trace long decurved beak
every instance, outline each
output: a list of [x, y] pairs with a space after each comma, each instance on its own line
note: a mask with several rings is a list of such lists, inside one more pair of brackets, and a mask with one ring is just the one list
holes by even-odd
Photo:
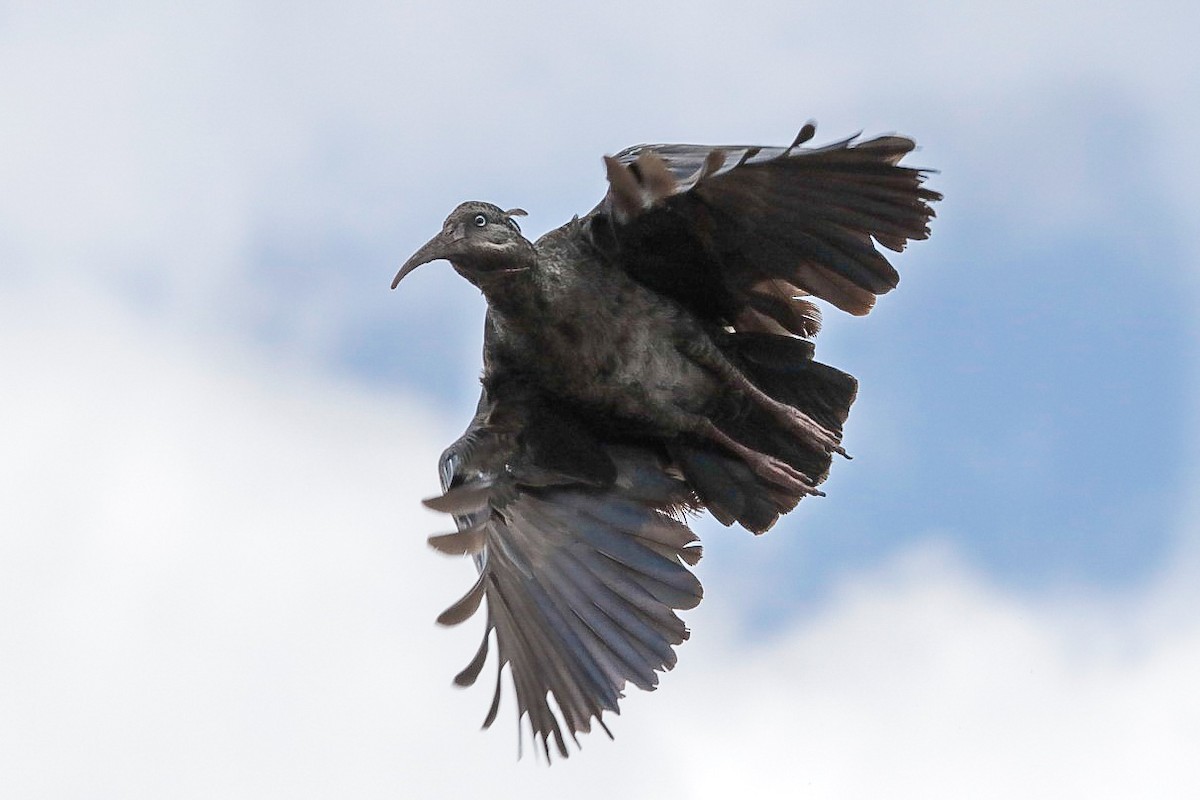
[[442, 259], [448, 259], [455, 254], [454, 245], [457, 239], [444, 231], [436, 236], [423, 246], [405, 262], [396, 275], [390, 287], [394, 290], [402, 279], [422, 264]]

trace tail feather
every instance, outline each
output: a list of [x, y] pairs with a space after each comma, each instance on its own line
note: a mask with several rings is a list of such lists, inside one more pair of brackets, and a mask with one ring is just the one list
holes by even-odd
[[737, 523], [755, 533], [761, 533], [773, 526], [779, 516], [795, 506], [796, 501], [787, 502], [774, 487], [768, 486], [758, 479], [746, 464], [709, 443], [695, 444], [688, 442], [674, 445], [671, 455], [697, 496], [719, 522], [727, 526]]

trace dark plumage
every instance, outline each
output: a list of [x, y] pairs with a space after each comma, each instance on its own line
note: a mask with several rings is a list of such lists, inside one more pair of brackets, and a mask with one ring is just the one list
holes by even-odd
[[899, 277], [874, 243], [899, 252], [909, 240], [926, 238], [936, 192], [922, 187], [926, 171], [898, 165], [915, 144], [897, 135], [804, 149], [815, 130], [809, 123], [789, 148], [641, 145], [604, 159], [610, 190], [595, 210], [529, 243], [514, 219], [525, 213], [480, 202], [463, 203], [450, 214], [439, 233], [400, 268], [392, 287], [419, 264], [445, 258], [488, 299], [481, 401], [467, 432], [444, 453], [439, 466], [444, 493], [426, 504], [453, 515], [458, 531], [429, 539], [443, 553], [472, 555], [480, 576], [470, 591], [438, 618], [443, 625], [462, 622], [487, 600], [487, 623], [480, 651], [454, 682], [473, 684], [486, 659], [490, 634], [495, 630], [499, 659], [495, 696], [484, 725], [494, 722], [500, 697], [500, 669], [509, 664], [519, 708], [548, 757], [551, 743], [566, 757], [566, 741], [617, 709], [626, 682], [652, 690], [689, 632], [675, 612], [698, 604], [702, 589], [688, 568], [701, 558], [697, 539], [682, 521], [685, 511], [707, 508], [719, 520], [761, 534], [826, 478], [858, 385], [852, 376], [812, 360], [820, 316], [809, 295], [861, 316]]

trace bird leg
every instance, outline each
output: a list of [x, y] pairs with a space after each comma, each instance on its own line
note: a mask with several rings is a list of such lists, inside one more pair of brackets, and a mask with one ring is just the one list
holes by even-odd
[[744, 461], [756, 475], [770, 483], [792, 493], [804, 495], [824, 496], [824, 492], [817, 489], [805, 474], [783, 461], [743, 445], [727, 435], [706, 418], [699, 417], [698, 432], [730, 451]]
[[808, 476], [780, 459], [753, 449], [737, 441], [720, 429], [707, 417], [700, 414], [691, 413], [671, 404], [645, 406], [643, 410], [648, 413], [652, 420], [666, 430], [689, 433], [712, 442], [728, 451], [741, 460], [761, 479], [791, 494], [823, 496]]
[[684, 345], [684, 353], [710, 371], [732, 388], [743, 394], [770, 414], [781, 424], [807, 442], [823, 452], [833, 452], [848, 457], [846, 452], [840, 444], [840, 436], [828, 430], [802, 411], [772, 398], [755, 385], [714, 345], [706, 340], [691, 341]]

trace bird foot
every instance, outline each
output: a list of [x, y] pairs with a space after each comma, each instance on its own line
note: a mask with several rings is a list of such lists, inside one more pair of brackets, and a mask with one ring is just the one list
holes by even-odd
[[782, 460], [760, 453], [752, 451], [743, 457], [756, 475], [788, 492], [805, 495], [824, 496], [824, 492], [820, 491], [812, 484], [807, 476]]
[[757, 476], [791, 494], [824, 496], [824, 493], [817, 489], [807, 475], [781, 460], [745, 446], [730, 437], [705, 418], [700, 418], [699, 429], [708, 437], [742, 459]]
[[832, 452], [849, 458], [836, 435], [829, 431], [803, 412], [793, 407], [781, 403], [774, 406], [774, 410], [781, 423], [786, 426], [806, 441], [824, 452]]

